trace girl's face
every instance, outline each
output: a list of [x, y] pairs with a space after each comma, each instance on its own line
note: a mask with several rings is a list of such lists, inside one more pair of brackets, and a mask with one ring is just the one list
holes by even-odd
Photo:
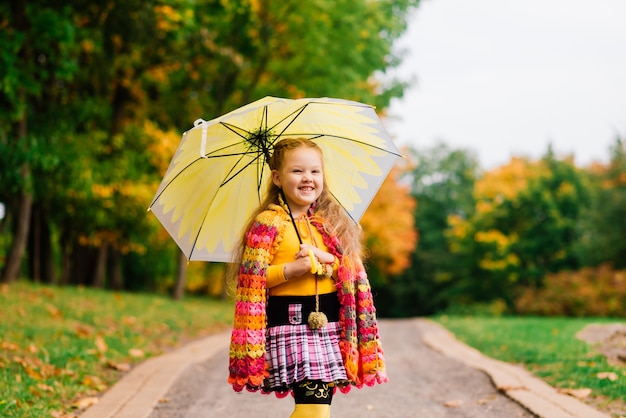
[[286, 151], [284, 155], [284, 160], [280, 169], [272, 171], [272, 179], [275, 185], [282, 188], [285, 197], [293, 216], [296, 217], [306, 213], [312, 203], [321, 195], [323, 188], [323, 178], [322, 159], [320, 154], [317, 150], [312, 148], [301, 147], [292, 150]]

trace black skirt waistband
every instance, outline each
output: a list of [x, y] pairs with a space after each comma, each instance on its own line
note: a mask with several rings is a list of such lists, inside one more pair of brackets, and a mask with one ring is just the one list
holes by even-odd
[[[270, 296], [267, 303], [266, 310], [268, 326], [289, 325], [299, 325], [307, 323], [309, 314], [315, 311], [315, 296]], [[336, 292], [319, 295], [319, 311], [325, 313], [329, 322], [335, 322], [339, 321], [339, 309], [340, 307]]]

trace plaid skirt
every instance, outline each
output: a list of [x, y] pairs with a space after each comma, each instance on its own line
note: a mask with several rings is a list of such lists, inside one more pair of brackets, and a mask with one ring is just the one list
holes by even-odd
[[325, 312], [329, 320], [327, 327], [317, 330], [310, 329], [307, 323], [309, 313], [315, 310], [315, 296], [271, 296], [268, 301], [268, 324], [266, 338], [266, 357], [269, 367], [269, 375], [266, 381], [265, 389], [271, 391], [287, 392], [294, 383], [306, 380], [315, 380], [342, 385], [347, 384], [347, 377], [339, 347], [341, 328], [338, 321], [339, 307], [336, 293], [320, 295], [320, 311]]

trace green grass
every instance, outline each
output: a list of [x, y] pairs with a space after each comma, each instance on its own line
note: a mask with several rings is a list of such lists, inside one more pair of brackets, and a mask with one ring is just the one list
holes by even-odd
[[[592, 346], [576, 338], [576, 333], [591, 323], [624, 322], [616, 319], [582, 318], [495, 317], [447, 316], [441, 316], [434, 319], [453, 333], [458, 339], [475, 348], [490, 357], [511, 363], [522, 364], [530, 371], [554, 387], [565, 389], [587, 388], [592, 390], [592, 398], [586, 400], [608, 413], [616, 403], [622, 408], [626, 399], [626, 368], [608, 364], [605, 357], [594, 351]], [[617, 376], [616, 380], [598, 378], [598, 373], [613, 372]]]
[[81, 405], [81, 400], [100, 394], [118, 380], [127, 369], [151, 356], [160, 354], [192, 339], [231, 327], [233, 310], [232, 303], [206, 298], [190, 298], [177, 302], [163, 296], [112, 292], [76, 287], [50, 287], [20, 282], [0, 288], [0, 417], [25, 417], [64, 416]]

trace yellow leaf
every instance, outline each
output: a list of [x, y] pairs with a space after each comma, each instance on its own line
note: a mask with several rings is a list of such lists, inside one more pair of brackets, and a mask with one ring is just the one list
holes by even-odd
[[96, 397], [87, 397], [77, 400], [72, 406], [75, 408], [80, 409], [84, 409], [89, 407], [97, 403], [98, 403], [99, 399]]
[[107, 350], [108, 348], [106, 343], [100, 334], [95, 337], [95, 344], [97, 349], [99, 353], [104, 354]]
[[75, 326], [75, 330], [76, 334], [80, 337], [86, 337], [90, 336], [93, 332], [93, 328], [90, 326], [85, 324], [77, 323]]
[[61, 318], [62, 316], [62, 312], [52, 304], [47, 304], [46, 307], [46, 309], [53, 318]]
[[133, 348], [129, 350], [129, 354], [133, 357], [140, 358], [145, 356], [143, 350], [135, 348]]
[[17, 344], [6, 341], [4, 341], [0, 343], [0, 348], [1, 348], [8, 351], [17, 351], [19, 350], [19, 346]]
[[24, 369], [27, 374], [32, 378], [38, 380], [44, 379], [43, 378], [43, 376], [36, 370], [32, 368], [25, 365], [24, 364]]
[[599, 379], [607, 379], [611, 381], [614, 381], [618, 379], [618, 375], [616, 373], [612, 372], [601, 372], [596, 375], [596, 377]]
[[47, 392], [54, 392], [54, 388], [50, 386], [43, 383], [38, 383], [37, 386], [40, 389]]
[[100, 390], [101, 390], [107, 387], [106, 386], [102, 380], [99, 377], [95, 376], [87, 375], [82, 378], [82, 383], [86, 386]]

